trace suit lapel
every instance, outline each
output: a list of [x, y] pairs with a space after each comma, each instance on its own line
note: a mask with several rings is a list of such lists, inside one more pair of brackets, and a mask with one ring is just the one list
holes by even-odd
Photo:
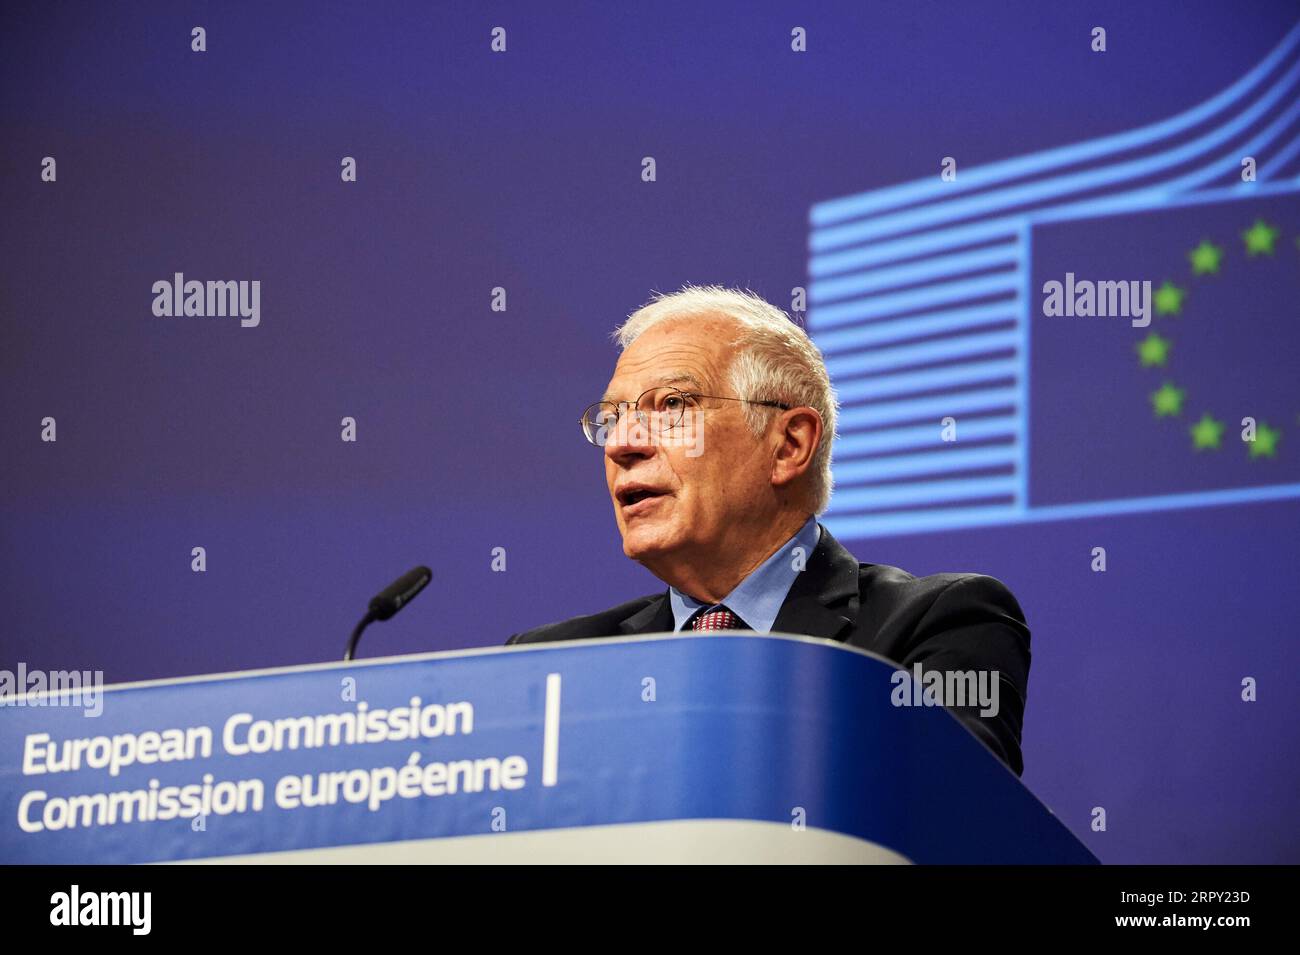
[[855, 557], [834, 539], [825, 527], [821, 525], [821, 536], [803, 571], [797, 577], [772, 626], [772, 632], [807, 635], [842, 641], [846, 632], [856, 621], [859, 609], [859, 564]]
[[[834, 539], [823, 525], [819, 542], [809, 558], [804, 570], [798, 575], [773, 624], [772, 631], [821, 637], [827, 639], [842, 640], [844, 632], [856, 622], [859, 608], [859, 564], [855, 557]], [[620, 623], [619, 628], [622, 634], [643, 634], [673, 631], [675, 624], [667, 591]]]
[[667, 590], [662, 595], [652, 600], [644, 607], [629, 617], [619, 623], [619, 629], [624, 634], [672, 633], [675, 625]]

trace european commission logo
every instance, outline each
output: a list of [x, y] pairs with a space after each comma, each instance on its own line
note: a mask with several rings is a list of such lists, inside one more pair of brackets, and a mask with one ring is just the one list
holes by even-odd
[[1297, 26], [1267, 58], [1232, 87], [1181, 115], [1135, 131], [818, 204], [812, 210], [808, 332], [824, 353], [842, 405], [835, 457], [836, 491], [825, 520], [838, 536], [856, 537], [1300, 497], [1300, 399], [1295, 386], [1300, 359], [1300, 30]]

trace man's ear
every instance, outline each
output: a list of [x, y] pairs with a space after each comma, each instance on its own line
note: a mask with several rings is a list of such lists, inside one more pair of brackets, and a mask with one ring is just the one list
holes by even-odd
[[824, 426], [820, 413], [811, 407], [801, 406], [785, 411], [777, 421], [777, 436], [778, 442], [773, 455], [771, 480], [774, 485], [780, 487], [787, 486], [808, 471], [824, 434]]

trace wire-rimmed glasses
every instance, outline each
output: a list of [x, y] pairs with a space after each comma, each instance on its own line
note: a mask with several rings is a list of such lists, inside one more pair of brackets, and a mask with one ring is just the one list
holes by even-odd
[[598, 401], [587, 407], [580, 418], [584, 436], [593, 445], [604, 446], [608, 434], [620, 425], [621, 420], [628, 410], [635, 412], [635, 420], [652, 435], [662, 434], [679, 426], [688, 413], [699, 410], [698, 398], [707, 398], [742, 402], [789, 410], [792, 406], [781, 402], [702, 394], [697, 392], [687, 392], [671, 386], [660, 386], [645, 390], [635, 402]]

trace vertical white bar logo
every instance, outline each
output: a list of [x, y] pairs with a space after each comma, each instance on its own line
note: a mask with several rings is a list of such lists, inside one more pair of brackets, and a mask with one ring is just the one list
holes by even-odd
[[558, 672], [547, 675], [544, 726], [542, 781], [543, 786], [555, 786], [557, 782], [561, 676]]

